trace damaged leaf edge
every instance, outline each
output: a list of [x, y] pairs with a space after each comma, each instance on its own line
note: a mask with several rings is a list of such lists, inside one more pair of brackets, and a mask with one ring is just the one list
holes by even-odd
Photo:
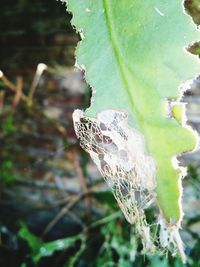
[[[191, 89], [191, 84], [199, 77], [199, 73], [192, 79], [181, 84], [177, 90], [179, 90], [180, 97], [177, 99], [171, 101], [172, 106], [170, 111], [173, 115], [173, 105], [182, 105], [183, 109], [181, 113], [182, 120], [179, 122], [175, 115], [170, 116], [175, 119], [180, 123], [182, 127], [188, 129], [194, 136], [196, 140], [196, 144], [195, 148], [191, 151], [186, 151], [174, 156], [171, 160], [173, 166], [175, 170], [180, 170], [178, 182], [180, 192], [179, 201], [179, 206], [181, 214], [180, 219], [176, 224], [171, 224], [166, 222], [162, 214], [162, 210], [159, 208], [162, 218], [165, 222], [165, 224], [169, 231], [169, 238], [170, 242], [175, 243], [177, 246], [181, 257], [183, 262], [186, 263], [186, 257], [184, 251], [184, 247], [179, 233], [179, 229], [181, 229], [181, 224], [184, 214], [182, 207], [182, 201], [183, 189], [182, 182], [183, 178], [187, 175], [187, 167], [180, 166], [177, 158], [183, 154], [188, 153], [193, 153], [198, 150], [199, 150], [200, 146], [200, 138], [196, 130], [191, 127], [191, 126], [187, 124], [187, 118], [185, 110], [185, 105], [188, 103], [181, 102], [184, 92]], [[90, 101], [90, 105], [85, 111], [90, 108], [93, 104], [93, 100], [95, 96], [95, 89], [90, 86], [90, 80], [87, 76], [87, 71], [84, 65], [78, 63], [75, 55], [75, 67], [80, 70], [83, 74], [86, 82], [90, 87], [92, 91], [92, 95]], [[78, 42], [78, 46], [80, 46], [82, 41], [85, 37], [84, 36], [84, 32], [82, 28], [78, 28], [72, 24], [73, 28], [79, 35], [82, 39]], [[189, 56], [193, 56], [199, 61], [198, 57], [190, 52], [189, 49], [191, 46], [197, 43], [197, 41], [193, 42], [186, 47], [183, 47], [184, 52], [189, 54]], [[182, 2], [183, 13], [187, 16], [189, 16], [196, 29], [199, 30], [199, 27], [197, 26], [189, 13], [187, 13], [184, 3], [184, 0]], [[68, 6], [68, 0], [61, 0], [61, 2], [65, 2]], [[157, 204], [156, 198], [156, 194], [154, 191], [154, 199]], [[73, 13], [67, 9], [67, 12], [73, 16]], [[146, 148], [144, 152], [147, 152]], [[167, 118], [167, 112], [166, 115]], [[76, 55], [76, 51], [75, 54]]]

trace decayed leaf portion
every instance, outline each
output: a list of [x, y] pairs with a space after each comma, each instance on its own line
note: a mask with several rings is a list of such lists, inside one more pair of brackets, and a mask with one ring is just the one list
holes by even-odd
[[177, 154], [195, 149], [196, 140], [192, 132], [180, 124], [182, 115], [176, 116], [177, 108], [172, 113], [178, 118], [169, 118], [166, 109], [166, 99], [175, 100], [180, 96], [179, 88], [185, 89], [190, 86], [183, 83], [192, 78], [200, 72], [200, 66], [195, 59], [184, 51], [184, 47], [199, 40], [199, 33], [195, 28], [190, 17], [184, 14], [181, 0], [170, 0], [166, 1], [158, 0], [126, 0], [122, 1], [110, 0], [68, 0], [68, 8], [73, 14], [72, 23], [76, 28], [84, 36], [82, 41], [77, 48], [77, 63], [85, 69], [86, 80], [93, 89], [92, 105], [86, 111], [86, 116], [96, 118], [98, 113], [108, 110], [117, 110], [128, 114], [128, 122], [131, 127], [143, 135], [145, 139], [145, 154], [151, 155], [155, 162], [157, 170], [156, 175], [156, 187], [157, 201], [164, 217], [169, 226], [180, 224], [182, 213], [180, 202], [181, 193], [180, 180], [181, 172], [172, 160]]
[[135, 130], [130, 128], [127, 123], [127, 115], [122, 112], [118, 112], [111, 110], [104, 111], [98, 114], [97, 119], [85, 117], [82, 111], [76, 110], [73, 115], [73, 117], [76, 133], [80, 140], [81, 145], [91, 156], [106, 181], [111, 188], [116, 199], [125, 216], [129, 223], [133, 224], [142, 216], [143, 210], [153, 201], [153, 191], [156, 186], [155, 180], [156, 166], [152, 157], [145, 154], [145, 145], [143, 136]]
[[129, 223], [137, 225], [137, 233], [141, 236], [145, 250], [154, 250], [154, 241], [150, 234], [151, 230], [146, 220], [144, 211], [154, 200], [154, 190], [156, 186], [155, 178], [156, 166], [153, 158], [145, 153], [145, 146], [144, 137], [137, 131], [129, 127], [127, 121], [127, 114], [118, 111], [108, 110], [102, 112], [98, 114], [97, 118], [86, 117], [81, 110], [76, 110], [73, 114], [74, 125], [77, 136], [80, 140], [80, 144], [90, 155], [107, 183], [111, 189], [120, 207]]

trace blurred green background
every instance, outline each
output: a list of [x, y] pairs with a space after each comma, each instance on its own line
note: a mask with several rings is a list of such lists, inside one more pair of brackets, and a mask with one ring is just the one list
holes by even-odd
[[[66, 6], [57, 0], [1, 0], [0, 7], [0, 186], [0, 267], [70, 267], [74, 266], [83, 267], [140, 267], [144, 266], [153, 267], [179, 267], [184, 266], [178, 257], [143, 254], [141, 241], [137, 236], [133, 227], [126, 222], [113, 197], [96, 168], [88, 156], [80, 147], [74, 133], [71, 115], [74, 109], [88, 107], [91, 92], [84, 80], [81, 72], [72, 68], [75, 62], [74, 53], [79, 37], [70, 25], [71, 15], [66, 13]], [[183, 181], [185, 190], [183, 197], [185, 216], [181, 233], [188, 258], [187, 266], [200, 267], [200, 175], [199, 170], [200, 156], [198, 152], [186, 155], [180, 159], [183, 164], [189, 164], [189, 170], [187, 178]], [[188, 103], [188, 108], [189, 123], [200, 133], [200, 82], [198, 78], [193, 84], [193, 89], [185, 95], [185, 99]], [[200, 25], [200, 0], [186, 0], [187, 9], [196, 23]], [[148, 221], [152, 222], [155, 216], [152, 207], [146, 211]], [[195, 44], [189, 48], [191, 52], [198, 55], [200, 53], [199, 44]]]

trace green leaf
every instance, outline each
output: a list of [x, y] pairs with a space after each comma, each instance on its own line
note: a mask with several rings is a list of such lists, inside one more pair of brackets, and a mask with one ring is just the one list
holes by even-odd
[[57, 240], [45, 243], [43, 243], [41, 239], [40, 239], [29, 231], [29, 230], [25, 224], [21, 223], [21, 227], [19, 231], [19, 236], [26, 241], [31, 249], [32, 253], [32, 258], [34, 262], [38, 262], [42, 257], [52, 256], [55, 251], [61, 251], [75, 246], [75, 245], [78, 240], [82, 240], [82, 236], [80, 235], [75, 236]]
[[31, 233], [26, 225], [27, 224], [25, 224], [21, 222], [20, 225], [21, 227], [18, 233], [19, 237], [20, 237], [26, 241], [33, 252], [33, 253], [37, 253], [42, 245], [42, 242], [38, 237]]
[[[92, 105], [85, 111], [85, 116], [77, 113], [74, 116], [76, 132], [80, 139], [83, 147], [90, 152], [102, 173], [102, 162], [97, 156], [100, 152], [95, 147], [105, 152], [106, 143], [100, 146], [94, 132], [102, 133], [100, 123], [110, 120], [110, 125], [105, 123], [108, 142], [111, 140], [112, 145], [117, 143], [116, 138], [110, 135], [114, 132], [113, 120], [109, 119], [113, 116], [113, 110], [116, 111], [115, 116], [122, 116], [117, 111], [128, 113], [128, 122], [131, 127], [136, 139], [145, 137], [145, 152], [142, 144], [131, 148], [130, 144], [136, 142], [133, 135], [130, 142], [126, 145], [130, 159], [131, 152], [137, 160], [135, 155], [140, 152], [146, 155], [145, 159], [140, 161], [141, 170], [153, 170], [149, 157], [153, 158], [156, 168], [156, 194], [157, 202], [168, 224], [179, 226], [182, 216], [182, 209], [180, 204], [181, 192], [180, 180], [181, 172], [172, 162], [173, 157], [184, 152], [194, 150], [196, 143], [195, 135], [184, 125], [180, 112], [174, 112], [174, 118], [169, 118], [166, 100], [177, 100], [180, 95], [179, 88], [186, 88], [184, 83], [199, 73], [200, 67], [197, 61], [185, 51], [189, 44], [199, 41], [200, 37], [199, 33], [195, 28], [191, 18], [185, 14], [181, 0], [171, 0], [167, 1], [157, 0], [126, 0], [122, 1], [108, 0], [68, 0], [68, 10], [73, 13], [72, 23], [81, 34], [83, 39], [78, 46], [76, 52], [78, 65], [85, 69], [86, 80], [93, 89]], [[125, 117], [123, 121], [114, 126], [123, 134], [131, 131], [125, 128]], [[140, 185], [147, 188], [151, 192], [153, 186], [145, 185], [145, 181], [140, 181]], [[153, 175], [146, 173], [146, 184], [152, 179]], [[107, 181], [114, 187], [108, 174], [104, 174]], [[119, 184], [117, 194], [123, 194]], [[121, 207], [126, 215], [126, 207]], [[112, 176], [119, 175], [116, 171]], [[110, 158], [116, 155], [110, 153]], [[120, 198], [119, 204], [123, 203]]]
[[86, 248], [86, 238], [84, 235], [81, 240], [81, 244], [79, 250], [73, 255], [72, 255], [65, 265], [65, 267], [74, 267], [77, 261], [80, 257]]
[[62, 239], [61, 239], [46, 243], [43, 243], [39, 250], [34, 256], [34, 260], [37, 262], [39, 261], [41, 257], [45, 257], [53, 255], [54, 252], [57, 251], [61, 251], [67, 249], [71, 247], [74, 247], [76, 242], [79, 240], [80, 240], [80, 236], [72, 236], [74, 237], [70, 237]]

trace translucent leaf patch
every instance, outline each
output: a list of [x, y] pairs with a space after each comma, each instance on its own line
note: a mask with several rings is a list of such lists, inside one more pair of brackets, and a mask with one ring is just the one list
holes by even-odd
[[143, 210], [152, 202], [154, 193], [153, 192], [156, 186], [155, 181], [156, 166], [153, 158], [145, 153], [144, 136], [136, 130], [128, 126], [127, 121], [127, 114], [112, 110], [104, 111], [98, 114], [97, 119], [88, 117], [85, 116], [81, 110], [76, 110], [73, 115], [75, 130], [77, 135], [80, 140], [80, 144], [90, 155], [96, 164], [102, 175], [112, 190], [114, 195], [128, 222], [132, 224], [136, 221]]

